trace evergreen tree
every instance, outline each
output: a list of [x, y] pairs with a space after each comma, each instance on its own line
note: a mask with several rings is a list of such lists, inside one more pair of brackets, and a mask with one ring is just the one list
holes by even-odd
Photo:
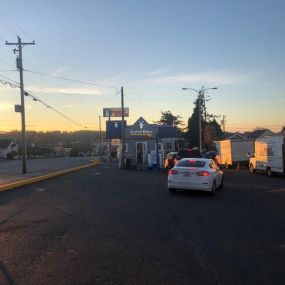
[[171, 111], [164, 111], [166, 112], [161, 111], [161, 117], [159, 121], [155, 122], [155, 123], [163, 125], [169, 125], [177, 127], [179, 129], [183, 124], [182, 120], [180, 115], [174, 116]]
[[[203, 148], [208, 147], [212, 144], [214, 140], [222, 136], [223, 133], [220, 126], [216, 120], [216, 115], [207, 113], [205, 102], [205, 98], [201, 96], [201, 121], [202, 143]], [[186, 137], [191, 148], [200, 146], [199, 145], [199, 103], [197, 98], [194, 103], [194, 107], [193, 112], [191, 116], [188, 121]]]
[[195, 106], [193, 112], [191, 116], [188, 120], [188, 123], [186, 136], [188, 141], [189, 147], [191, 147], [191, 148], [199, 146], [199, 114], [198, 103], [198, 99], [194, 102]]

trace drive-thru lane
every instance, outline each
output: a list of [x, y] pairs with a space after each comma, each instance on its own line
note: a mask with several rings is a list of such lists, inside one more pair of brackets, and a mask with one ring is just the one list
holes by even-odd
[[20, 188], [16, 191], [0, 193], [0, 284], [244, 284], [283, 284], [285, 279], [284, 267], [285, 253], [285, 215], [284, 206], [285, 182], [284, 178], [269, 178], [263, 175], [250, 176], [247, 172], [227, 171], [225, 175], [225, 188], [217, 192], [215, 197], [202, 193], [181, 192], [175, 195], [169, 194], [166, 187], [166, 174], [154, 171], [143, 171], [119, 170], [114, 165], [104, 164], [77, 172]]

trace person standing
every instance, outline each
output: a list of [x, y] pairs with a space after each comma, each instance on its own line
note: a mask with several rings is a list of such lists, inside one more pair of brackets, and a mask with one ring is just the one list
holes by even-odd
[[219, 166], [221, 161], [219, 154], [217, 153], [215, 157], [215, 161], [216, 161]]

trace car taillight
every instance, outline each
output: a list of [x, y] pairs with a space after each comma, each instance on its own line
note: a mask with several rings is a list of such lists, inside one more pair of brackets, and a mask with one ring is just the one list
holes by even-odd
[[173, 169], [170, 169], [168, 172], [169, 175], [174, 175], [178, 173], [178, 171]]
[[204, 171], [197, 172], [197, 175], [200, 176], [208, 176], [211, 174], [209, 172], [205, 171]]

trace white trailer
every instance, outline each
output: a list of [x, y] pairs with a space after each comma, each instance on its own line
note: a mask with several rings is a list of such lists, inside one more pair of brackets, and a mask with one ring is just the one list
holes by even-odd
[[284, 174], [285, 161], [284, 136], [270, 136], [272, 137], [267, 137], [256, 139], [255, 144], [255, 151], [254, 156], [250, 158], [249, 166], [251, 174], [257, 170], [267, 172], [268, 176], [272, 176], [275, 173]]
[[218, 153], [220, 157], [220, 164], [227, 165], [231, 165], [232, 163], [231, 143], [230, 141], [231, 140], [225, 140], [221, 141], [215, 141], [216, 146]]
[[220, 163], [224, 165], [228, 165], [231, 166], [238, 163], [248, 165], [248, 153], [253, 153], [254, 147], [254, 142], [253, 140], [243, 139], [237, 139], [233, 140], [227, 139], [229, 140], [217, 141], [215, 142], [217, 150], [220, 156]]

